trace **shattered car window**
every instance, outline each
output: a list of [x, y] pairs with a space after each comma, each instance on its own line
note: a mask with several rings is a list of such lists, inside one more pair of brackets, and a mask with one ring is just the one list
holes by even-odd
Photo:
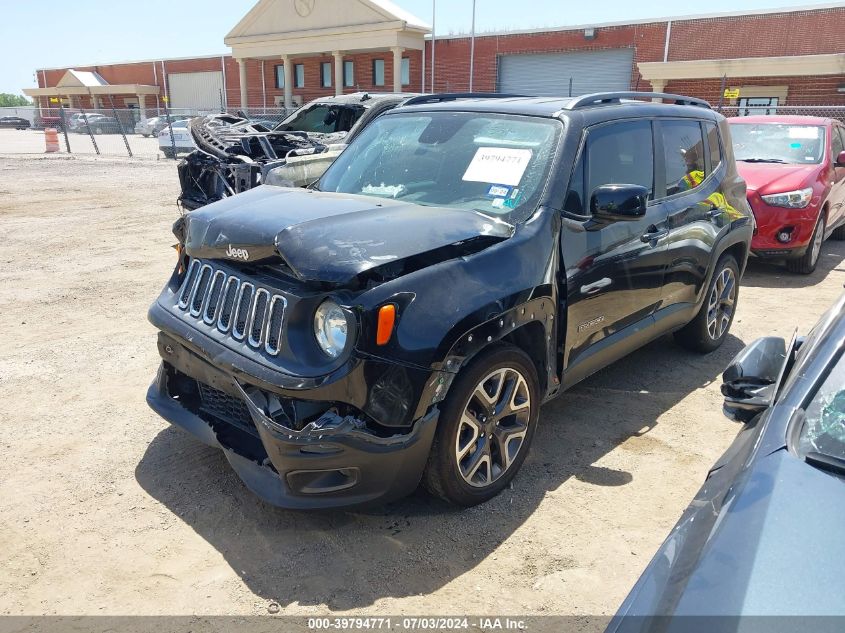
[[845, 363], [840, 359], [816, 394], [805, 413], [805, 422], [800, 436], [798, 449], [800, 453], [816, 452], [835, 457], [845, 459]]
[[363, 131], [329, 168], [318, 185], [319, 190], [397, 199], [422, 205], [458, 208], [503, 216], [512, 221], [524, 220], [535, 208], [547, 180], [561, 128], [560, 122], [549, 119], [493, 114], [438, 112], [421, 114], [390, 114], [377, 119]]
[[326, 134], [349, 131], [357, 120], [364, 113], [364, 106], [353, 105], [316, 104], [311, 106], [307, 106], [299, 110], [278, 125], [275, 131], [297, 131]]

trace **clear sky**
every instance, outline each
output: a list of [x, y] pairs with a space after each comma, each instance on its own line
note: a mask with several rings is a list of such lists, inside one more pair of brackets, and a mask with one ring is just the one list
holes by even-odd
[[[21, 88], [35, 86], [33, 69], [165, 57], [181, 57], [229, 52], [222, 42], [225, 34], [253, 5], [256, 0], [75, 0], [71, 3], [52, 0], [2, 0], [2, 22], [0, 28], [0, 91], [20, 94]], [[533, 28], [667, 17], [681, 15], [815, 5], [819, 3], [797, 0], [709, 0], [701, 5], [667, 0], [598, 0], [590, 2], [567, 0], [477, 0], [476, 31]], [[469, 32], [472, 0], [437, 0], [436, 30], [439, 34]], [[398, 5], [426, 21], [431, 22], [432, 0], [392, 0]]]

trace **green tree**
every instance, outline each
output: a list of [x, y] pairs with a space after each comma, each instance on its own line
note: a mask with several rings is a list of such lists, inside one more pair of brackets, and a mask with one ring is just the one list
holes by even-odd
[[26, 97], [8, 93], [0, 93], [0, 107], [8, 107], [31, 106], [32, 104]]

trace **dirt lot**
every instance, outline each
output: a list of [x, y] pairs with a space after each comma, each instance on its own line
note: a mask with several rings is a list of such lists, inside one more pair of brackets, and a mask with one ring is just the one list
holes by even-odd
[[788, 335], [797, 326], [804, 332], [843, 290], [845, 242], [827, 242], [816, 274], [802, 278], [770, 266], [753, 265], [743, 281], [734, 333], [720, 351], [703, 358], [680, 350], [667, 337], [592, 378], [544, 408], [533, 450], [511, 489], [483, 507], [455, 511], [421, 493], [378, 511], [297, 514], [264, 505], [247, 492], [221, 455], [171, 427], [145, 407], [144, 395], [158, 364], [154, 332], [144, 314], [175, 263], [169, 226], [177, 216], [175, 167], [169, 162], [20, 157], [0, 158], [0, 326], [6, 337], [0, 362], [0, 614], [264, 614], [280, 605], [282, 613], [434, 614], [438, 613], [611, 614], [615, 609], [702, 482], [707, 469], [731, 441], [739, 427], [722, 416], [718, 374], [744, 343], [764, 334]]
[[[44, 154], [45, 150], [44, 131], [32, 129], [24, 130], [1, 129], [0, 134], [0, 154]], [[143, 137], [139, 134], [127, 133], [127, 140], [135, 158], [140, 158], [165, 160], [159, 150], [158, 139], [154, 137]], [[100, 154], [107, 157], [129, 157], [121, 134], [97, 134], [95, 138]], [[68, 132], [68, 141], [73, 155], [96, 155], [96, 151], [89, 135], [84, 133]], [[66, 154], [67, 146], [64, 135], [61, 131], [58, 136], [59, 140], [59, 154]]]

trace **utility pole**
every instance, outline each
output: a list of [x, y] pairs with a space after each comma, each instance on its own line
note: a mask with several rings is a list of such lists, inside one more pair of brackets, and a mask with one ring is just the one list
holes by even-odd
[[472, 5], [472, 18], [471, 35], [470, 58], [469, 81], [469, 92], [473, 91], [474, 61], [475, 35], [476, 0], [473, 0]]

